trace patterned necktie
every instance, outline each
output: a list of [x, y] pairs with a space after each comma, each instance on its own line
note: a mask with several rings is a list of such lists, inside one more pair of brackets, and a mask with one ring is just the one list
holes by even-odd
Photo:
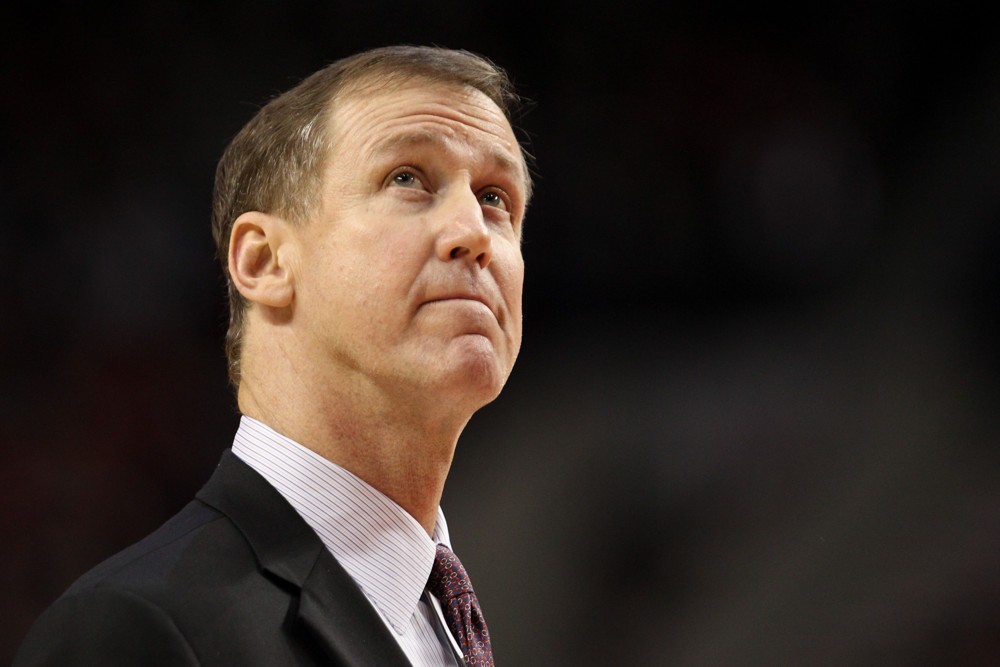
[[466, 571], [457, 557], [448, 547], [438, 543], [436, 556], [428, 584], [428, 590], [438, 598], [442, 605], [445, 618], [465, 657], [467, 667], [494, 667], [494, 663], [488, 630], [478, 601]]

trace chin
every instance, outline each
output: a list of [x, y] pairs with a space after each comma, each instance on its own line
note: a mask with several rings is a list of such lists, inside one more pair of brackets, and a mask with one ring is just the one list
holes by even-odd
[[452, 358], [446, 382], [457, 389], [457, 393], [466, 399], [477, 403], [476, 408], [481, 407], [495, 400], [504, 386], [512, 368], [513, 360], [508, 363], [501, 357], [491, 343], [487, 341], [485, 345], [476, 341], [467, 346], [463, 345]]

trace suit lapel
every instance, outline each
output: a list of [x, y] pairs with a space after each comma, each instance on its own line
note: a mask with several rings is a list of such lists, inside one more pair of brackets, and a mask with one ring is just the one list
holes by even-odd
[[410, 666], [409, 662], [370, 602], [329, 552], [324, 548], [303, 586], [298, 612], [301, 622], [315, 634], [317, 638], [327, 646], [329, 651], [350, 665], [391, 665]]
[[291, 597], [295, 617], [334, 658], [347, 665], [410, 665], [400, 647], [367, 598], [300, 516], [271, 485], [231, 452], [226, 450], [216, 471], [197, 497], [229, 517], [244, 535], [255, 553], [261, 570], [292, 585], [298, 594]]

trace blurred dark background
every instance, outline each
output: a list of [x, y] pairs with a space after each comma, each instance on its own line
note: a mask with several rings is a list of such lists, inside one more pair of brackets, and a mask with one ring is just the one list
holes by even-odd
[[540, 177], [526, 230], [526, 335], [520, 362], [503, 396], [474, 419], [463, 438], [444, 502], [458, 552], [474, 575], [502, 665], [1000, 665], [1000, 141], [1000, 45], [989, 17], [952, 4], [948, 12], [875, 12], [802, 17], [701, 2], [647, 9], [625, 3], [329, 2], [149, 1], [138, 4], [51, 3], [0, 9], [0, 350], [1, 663], [9, 659], [32, 619], [81, 572], [156, 526], [191, 498], [230, 441], [238, 419], [225, 377], [223, 288], [207, 225], [213, 169], [225, 143], [265, 100], [331, 60], [367, 47], [404, 42], [470, 48], [505, 66], [536, 105], [523, 121]]

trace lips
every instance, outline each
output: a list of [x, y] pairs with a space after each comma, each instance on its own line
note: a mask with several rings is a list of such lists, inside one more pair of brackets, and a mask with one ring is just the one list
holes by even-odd
[[473, 292], [455, 292], [436, 295], [432, 298], [428, 299], [425, 303], [445, 302], [445, 301], [460, 300], [471, 301], [481, 303], [487, 307], [494, 316], [499, 322], [499, 317], [498, 310], [490, 299], [481, 294]]

